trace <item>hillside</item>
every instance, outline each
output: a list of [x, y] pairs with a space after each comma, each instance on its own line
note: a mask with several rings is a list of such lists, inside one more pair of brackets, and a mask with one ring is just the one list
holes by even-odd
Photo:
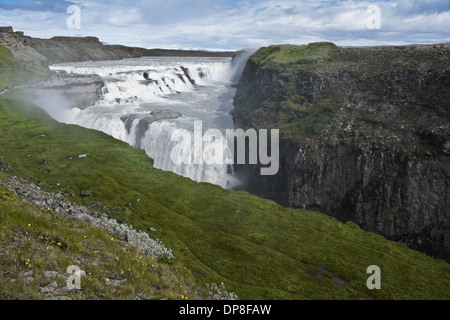
[[[156, 169], [143, 150], [134, 148], [103, 133], [56, 122], [30, 101], [26, 90], [18, 88], [0, 95], [0, 151], [3, 182], [15, 175], [35, 184], [43, 191], [58, 194], [72, 203], [99, 212], [148, 234], [152, 239], [158, 239], [173, 252], [175, 265], [188, 269], [193, 276], [173, 276], [173, 264], [164, 265], [175, 281], [191, 285], [194, 298], [209, 298], [196, 290], [204, 284], [224, 282], [227, 289], [245, 299], [450, 299], [450, 267], [446, 262], [434, 259], [376, 234], [364, 231], [352, 222], [343, 223], [322, 213], [300, 209], [287, 208], [245, 192], [225, 190], [217, 186], [201, 183]], [[37, 213], [39, 209], [21, 203], [10, 193], [2, 190], [0, 222], [5, 235], [0, 238], [0, 248], [6, 248], [14, 237], [23, 239], [30, 235], [37, 240], [41, 235], [69, 243], [70, 257], [47, 256], [42, 245], [31, 246], [22, 242], [4, 265], [0, 265], [3, 278], [12, 264], [22, 266], [16, 272], [25, 271], [29, 264], [43, 271], [51, 267], [61, 273], [74, 256], [85, 257], [90, 246], [81, 237], [85, 227], [70, 224], [65, 228], [48, 230], [53, 214], [37, 217], [28, 214], [14, 219], [11, 215], [29, 211]], [[90, 261], [82, 261], [80, 267], [92, 273], [92, 279], [86, 285], [85, 298], [102, 298], [133, 297], [133, 293], [112, 295], [100, 280], [105, 278], [105, 268], [117, 276], [117, 264], [89, 267]], [[107, 250], [104, 257], [111, 257], [119, 251], [120, 244], [107, 242], [109, 236], [99, 231], [88, 229], [90, 239], [98, 237], [98, 244]], [[382, 290], [369, 290], [366, 285], [367, 269], [371, 265], [378, 265], [382, 272]], [[184, 293], [174, 289], [168, 279], [152, 277], [151, 281], [165, 285], [156, 297], [168, 296], [173, 299]], [[34, 298], [29, 289], [17, 298]], [[78, 213], [63, 209], [61, 214], [69, 217]], [[148, 264], [138, 269], [147, 274], [150, 268]], [[42, 261], [46, 256], [50, 259], [49, 266]], [[3, 296], [14, 298], [12, 291]], [[59, 253], [59, 249], [53, 244], [52, 250]], [[129, 279], [139, 279], [138, 273]]]
[[[206, 283], [199, 284], [192, 276], [189, 270], [179, 263], [169, 263], [163, 259], [154, 257], [126, 240], [118, 237], [96, 223], [94, 218], [83, 217], [79, 215], [64, 216], [46, 208], [51, 203], [62, 209], [64, 202], [48, 193], [40, 192], [35, 185], [0, 173], [0, 299], [5, 300], [29, 299], [40, 300], [89, 300], [106, 299], [161, 300], [168, 299], [181, 300], [187, 298], [191, 300], [200, 299], [212, 299], [213, 296]], [[67, 268], [73, 264], [85, 271], [80, 283], [80, 290], [68, 290], [67, 285], [68, 276]], [[13, 192], [19, 192], [19, 197]]]

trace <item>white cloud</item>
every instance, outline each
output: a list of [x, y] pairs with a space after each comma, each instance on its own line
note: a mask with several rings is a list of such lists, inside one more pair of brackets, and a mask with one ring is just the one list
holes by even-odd
[[[135, 46], [177, 48], [206, 48], [237, 49], [245, 47], [256, 47], [279, 43], [292, 43], [297, 44], [328, 40], [342, 45], [357, 44], [396, 44], [450, 41], [450, 5], [447, 0], [395, 1], [351, 1], [271, 0], [221, 1], [201, 0], [143, 0], [123, 2], [118, 0], [102, 1], [78, 1], [73, 1], [82, 7], [82, 30], [77, 30], [77, 34], [98, 36], [103, 41]], [[56, 35], [73, 35], [74, 31], [65, 29], [65, 20], [68, 15], [54, 12], [6, 11], [0, 10], [0, 19], [3, 24], [9, 24], [34, 36], [49, 37]], [[382, 30], [368, 30], [366, 26], [367, 8], [374, 3], [381, 7]]]

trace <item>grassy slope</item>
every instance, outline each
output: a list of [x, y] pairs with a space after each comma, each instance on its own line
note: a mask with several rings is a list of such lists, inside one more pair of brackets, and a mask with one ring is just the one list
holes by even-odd
[[[362, 231], [353, 223], [344, 224], [321, 213], [283, 208], [273, 202], [261, 199], [243, 192], [231, 192], [206, 183], [197, 183], [185, 178], [153, 168], [151, 160], [143, 152], [102, 133], [70, 125], [59, 124], [27, 101], [25, 93], [16, 90], [0, 97], [0, 154], [10, 166], [9, 173], [42, 182], [42, 188], [51, 191], [61, 190], [67, 194], [74, 194], [71, 201], [86, 205], [99, 202], [109, 209], [110, 216], [133, 225], [136, 229], [147, 230], [152, 227], [157, 229], [150, 236], [160, 238], [167, 247], [173, 249], [178, 261], [192, 270], [193, 275], [203, 283], [224, 281], [229, 291], [235, 291], [241, 299], [269, 298], [274, 299], [352, 299], [365, 298], [370, 295], [378, 299], [415, 299], [450, 298], [450, 268], [448, 264], [431, 258], [374, 234]], [[382, 271], [382, 290], [370, 291], [366, 288], [367, 267], [373, 264], [380, 266]], [[326, 277], [313, 277], [319, 265], [346, 281], [347, 285], [340, 287]], [[91, 191], [92, 197], [79, 198], [80, 191]], [[84, 159], [76, 156], [86, 153], [91, 154]], [[40, 164], [45, 159], [49, 164]]]
[[[207, 292], [205, 287], [199, 286], [189, 271], [179, 263], [169, 264], [141, 254], [124, 242], [113, 238], [104, 231], [75, 220], [61, 217], [51, 212], [30, 204], [19, 199], [6, 189], [0, 187], [0, 251], [2, 255], [0, 262], [0, 299], [42, 299], [46, 297], [38, 288], [48, 286], [53, 280], [44, 277], [44, 272], [50, 269], [64, 275], [68, 266], [75, 264], [85, 271], [87, 276], [81, 279], [81, 289], [62, 294], [75, 299], [124, 299], [149, 298], [158, 299], [166, 297], [173, 299], [202, 299]], [[32, 271], [34, 280], [28, 284], [23, 274], [28, 271]], [[127, 279], [125, 283], [119, 286], [108, 285], [111, 281]], [[63, 289], [66, 285], [66, 278], [56, 278], [58, 285]], [[0, 173], [0, 182], [6, 182], [8, 178], [4, 173]]]
[[319, 64], [336, 64], [331, 58], [333, 50], [338, 48], [333, 43], [325, 42], [315, 43], [303, 46], [291, 45], [282, 45], [266, 47], [262, 48], [255, 53], [251, 58], [254, 61], [262, 64], [264, 68], [284, 71], [288, 68], [292, 71], [302, 69], [309, 69], [313, 68]]
[[9, 50], [2, 45], [0, 45], [0, 91], [6, 88], [6, 86], [18, 85], [22, 84], [44, 77], [49, 74], [49, 70], [44, 68], [38, 68], [31, 66], [25, 66], [17, 61], [13, 56]]
[[[152, 236], [160, 238], [166, 246], [172, 248], [177, 258], [190, 269], [196, 277], [207, 283], [224, 281], [230, 291], [235, 291], [240, 298], [309, 299], [335, 299], [364, 298], [368, 294], [380, 299], [435, 298], [450, 298], [450, 268], [447, 263], [433, 259], [376, 235], [362, 231], [352, 223], [343, 224], [321, 213], [290, 209], [245, 193], [228, 191], [209, 184], [192, 182], [188, 179], [152, 168], [151, 160], [141, 151], [102, 133], [74, 126], [59, 124], [28, 103], [21, 93], [8, 93], [0, 99], [0, 150], [10, 168], [11, 173], [42, 182], [45, 189], [54, 190], [57, 183], [62, 183], [58, 188], [69, 194], [75, 194], [72, 201], [84, 204], [99, 202], [110, 209], [110, 216], [144, 230], [154, 226], [157, 230]], [[380, 266], [383, 273], [382, 290], [370, 291], [366, 288], [366, 268], [373, 264]], [[347, 285], [340, 287], [325, 277], [311, 277], [319, 265], [346, 281]], [[80, 191], [90, 191], [94, 196], [87, 198], [79, 198]], [[89, 157], [77, 158], [78, 154], [90, 153]], [[49, 164], [39, 164], [44, 158]]]
[[12, 84], [20, 83], [25, 74], [25, 70], [22, 68], [18, 62], [16, 62], [9, 50], [2, 45], [0, 45], [0, 90], [2, 90], [8, 85], [14, 85]]

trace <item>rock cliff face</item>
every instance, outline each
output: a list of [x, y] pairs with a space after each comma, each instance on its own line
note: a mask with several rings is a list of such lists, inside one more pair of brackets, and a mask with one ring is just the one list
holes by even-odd
[[340, 48], [328, 43], [299, 46], [275, 46], [261, 49], [250, 58], [239, 85], [235, 100], [234, 120], [237, 127], [252, 128], [280, 128], [280, 172], [274, 176], [259, 176], [259, 168], [248, 166], [240, 169], [248, 178], [248, 191], [272, 199], [284, 205], [318, 210], [344, 221], [354, 221], [366, 230], [376, 232], [433, 256], [450, 260], [450, 89], [450, 49], [448, 45], [384, 48]]
[[45, 80], [39, 83], [32, 85], [28, 91], [31, 95], [32, 98], [38, 105], [52, 103], [64, 104], [60, 108], [71, 108], [76, 107], [80, 109], [83, 109], [93, 105], [100, 99], [103, 93], [104, 83], [102, 78], [97, 75], [84, 75], [70, 74], [63, 72], [56, 72], [58, 73], [53, 73]]

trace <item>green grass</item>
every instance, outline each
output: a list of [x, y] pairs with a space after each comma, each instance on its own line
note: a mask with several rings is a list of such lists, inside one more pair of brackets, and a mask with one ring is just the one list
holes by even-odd
[[332, 54], [335, 49], [337, 49], [337, 46], [329, 42], [320, 42], [302, 46], [292, 45], [278, 45], [266, 47], [259, 49], [250, 59], [256, 63], [261, 64], [263, 68], [267, 69], [284, 70], [288, 67], [297, 69], [312, 65], [323, 64], [331, 61]]
[[6, 88], [6, 86], [19, 85], [38, 79], [49, 74], [49, 70], [44, 68], [40, 69], [32, 66], [25, 66], [17, 61], [9, 50], [2, 45], [0, 45], [0, 91]]
[[[67, 194], [74, 194], [69, 200], [76, 203], [87, 205], [99, 202], [107, 208], [111, 217], [145, 231], [152, 227], [157, 229], [150, 235], [159, 239], [174, 252], [177, 262], [187, 267], [200, 283], [224, 282], [228, 290], [236, 292], [241, 299], [364, 299], [371, 296], [377, 299], [450, 299], [450, 268], [448, 264], [407, 248], [401, 244], [389, 241], [381, 236], [363, 231], [353, 223], [344, 224], [322, 213], [282, 207], [273, 202], [242, 192], [229, 191], [206, 183], [197, 183], [174, 174], [155, 169], [144, 151], [129, 146], [105, 134], [76, 126], [57, 123], [27, 101], [25, 92], [14, 91], [0, 97], [0, 154], [9, 165], [8, 173], [41, 182], [44, 189], [51, 191], [61, 190]], [[366, 288], [367, 267], [374, 264], [382, 269], [382, 289], [371, 291]], [[346, 286], [339, 286], [326, 277], [312, 277], [318, 266], [322, 266], [335, 276], [346, 281]], [[30, 248], [24, 247], [21, 251], [25, 259], [31, 255]], [[92, 197], [78, 197], [81, 191], [91, 191]], [[76, 246], [83, 245], [75, 238], [68, 241]], [[77, 156], [86, 153], [91, 154], [84, 159]], [[36, 236], [47, 228], [42, 226]], [[40, 164], [44, 158], [48, 164]]]
[[336, 109], [342, 102], [342, 97], [338, 94], [326, 96], [328, 92], [332, 92], [332, 90], [327, 90], [327, 92], [323, 91], [315, 103], [304, 102], [300, 97], [300, 103], [295, 103], [292, 99], [296, 95], [288, 95], [292, 97], [280, 103], [274, 102], [270, 102], [265, 106], [276, 108], [279, 104], [279, 110], [277, 113], [277, 126], [280, 130], [281, 138], [293, 141], [298, 144], [304, 143], [306, 138], [320, 133], [323, 125], [330, 119]]
[[2, 90], [8, 85], [16, 84], [17, 83], [21, 83], [23, 78], [25, 78], [26, 74], [25, 70], [20, 65], [18, 62], [16, 62], [10, 51], [0, 44], [0, 90]]
[[[73, 299], [137, 299], [135, 298], [157, 299], [166, 298], [180, 300], [184, 297], [191, 299], [203, 299], [207, 293], [206, 285], [201, 284], [192, 277], [191, 272], [178, 262], [170, 264], [142, 254], [134, 247], [119, 239], [115, 239], [101, 229], [87, 225], [77, 220], [61, 217], [51, 212], [25, 202], [4, 188], [0, 187], [0, 251], [2, 255], [0, 261], [0, 299], [44, 299], [46, 295], [40, 292], [40, 287], [45, 287], [55, 280], [61, 289], [67, 286], [65, 278], [48, 279], [44, 277], [45, 271], [56, 271], [61, 275], [65, 274], [69, 266], [76, 265], [86, 272], [86, 277], [81, 278], [81, 289], [59, 294], [68, 296]], [[33, 281], [28, 283], [23, 273], [33, 271]], [[119, 286], [110, 285], [113, 280], [127, 280]], [[5, 183], [9, 178], [0, 172], [0, 182]]]

